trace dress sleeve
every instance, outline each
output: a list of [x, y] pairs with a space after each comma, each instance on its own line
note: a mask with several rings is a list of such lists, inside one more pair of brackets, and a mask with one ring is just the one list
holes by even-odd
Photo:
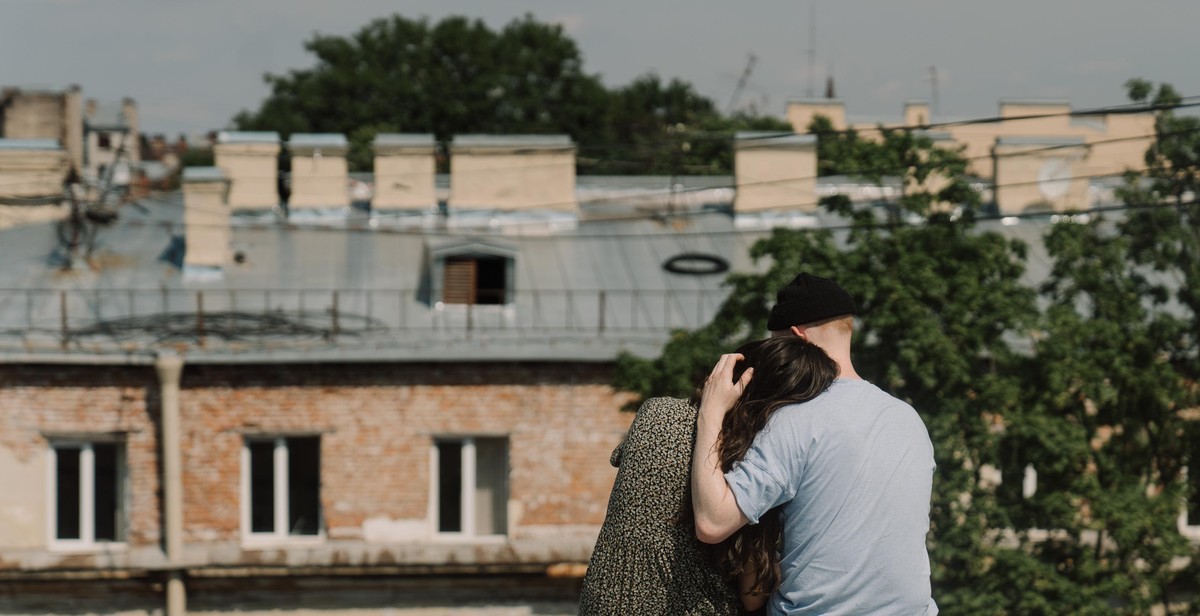
[[610, 456], [610, 465], [619, 469], [625, 441], [623, 437], [622, 440], [613, 450]]
[[794, 498], [797, 492], [804, 466], [804, 454], [800, 443], [792, 431], [771, 422], [765, 430], [759, 433], [743, 459], [735, 464], [724, 476], [740, 510], [751, 524], [757, 524], [761, 516], [773, 508]]

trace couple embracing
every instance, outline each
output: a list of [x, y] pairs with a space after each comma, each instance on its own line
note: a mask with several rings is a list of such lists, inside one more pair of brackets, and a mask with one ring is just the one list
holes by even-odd
[[926, 539], [934, 462], [928, 431], [913, 408], [857, 376], [850, 355], [855, 304], [849, 294], [831, 280], [802, 273], [780, 291], [767, 323], [772, 335], [719, 358], [697, 401], [655, 398], [645, 402], [610, 462], [619, 468], [605, 520], [583, 584], [580, 607], [581, 616], [635, 615], [838, 614], [937, 614], [937, 607], [931, 597]]

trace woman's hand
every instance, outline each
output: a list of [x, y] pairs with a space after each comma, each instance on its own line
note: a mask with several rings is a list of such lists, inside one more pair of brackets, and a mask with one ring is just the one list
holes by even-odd
[[717, 419], [722, 418], [733, 406], [741, 396], [752, 377], [753, 368], [745, 370], [738, 382], [733, 382], [733, 371], [737, 361], [744, 360], [744, 355], [737, 353], [723, 354], [706, 380], [702, 393], [700, 410], [701, 414]]

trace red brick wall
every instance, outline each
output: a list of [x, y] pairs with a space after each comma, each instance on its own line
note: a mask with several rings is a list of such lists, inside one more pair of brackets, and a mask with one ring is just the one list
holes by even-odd
[[[611, 366], [586, 364], [475, 364], [186, 366], [180, 395], [183, 437], [185, 543], [238, 540], [240, 525], [239, 493], [241, 445], [247, 433], [322, 433], [322, 503], [330, 538], [359, 538], [363, 522], [369, 518], [416, 519], [427, 516], [429, 491], [429, 447], [434, 435], [504, 434], [509, 436], [510, 495], [523, 509], [511, 533], [519, 538], [522, 525], [600, 525], [615, 472], [607, 463], [609, 453], [627, 429], [633, 415], [619, 411], [630, 395], [611, 389]], [[0, 444], [23, 456], [37, 455], [47, 447], [42, 434], [61, 432], [127, 432], [131, 489], [129, 542], [134, 545], [156, 544], [160, 537], [158, 434], [158, 384], [152, 367], [18, 366], [0, 366]]]
[[160, 481], [157, 439], [159, 430], [158, 385], [153, 369], [141, 367], [77, 366], [24, 366], [0, 365], [0, 445], [11, 450], [22, 463], [44, 453], [48, 445], [47, 435], [125, 432], [130, 485], [128, 542], [132, 545], [157, 543], [160, 539]]
[[510, 498], [522, 503], [521, 525], [601, 524], [615, 471], [607, 463], [608, 455], [627, 429], [632, 416], [619, 410], [629, 397], [610, 388], [610, 367], [583, 364], [406, 364], [398, 365], [305, 365], [254, 367], [187, 367], [181, 397], [184, 438], [186, 541], [237, 539], [240, 521], [238, 505], [240, 451], [246, 432], [289, 433], [317, 430], [322, 433], [322, 499], [326, 525], [332, 537], [356, 537], [368, 518], [411, 519], [427, 517], [429, 490], [429, 449], [433, 436], [460, 434], [504, 434], [509, 436]]

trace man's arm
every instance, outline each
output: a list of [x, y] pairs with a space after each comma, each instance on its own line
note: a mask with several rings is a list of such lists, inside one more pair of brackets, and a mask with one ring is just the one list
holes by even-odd
[[720, 460], [716, 445], [724, 416], [740, 396], [752, 375], [752, 369], [747, 370], [736, 384], [732, 381], [733, 366], [743, 357], [739, 354], [723, 355], [706, 381], [697, 420], [697, 430], [692, 462], [692, 496], [697, 539], [706, 543], [719, 543], [749, 522], [739, 507], [720, 467]]

